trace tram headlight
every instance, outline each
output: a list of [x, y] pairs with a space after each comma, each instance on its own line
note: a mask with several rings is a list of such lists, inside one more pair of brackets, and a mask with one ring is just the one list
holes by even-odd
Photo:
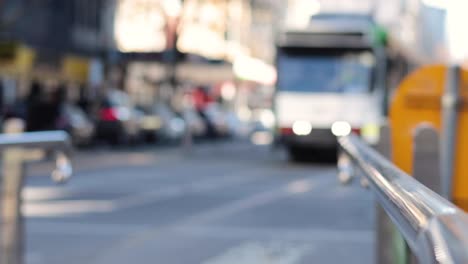
[[331, 130], [333, 134], [334, 135], [338, 137], [342, 136], [346, 136], [350, 134], [352, 132], [352, 128], [350, 124], [348, 122], [342, 121], [337, 121], [332, 124]]
[[304, 136], [309, 135], [312, 131], [312, 125], [310, 122], [304, 121], [297, 121], [293, 123], [293, 125], [292, 129], [294, 133], [295, 134], [299, 136]]

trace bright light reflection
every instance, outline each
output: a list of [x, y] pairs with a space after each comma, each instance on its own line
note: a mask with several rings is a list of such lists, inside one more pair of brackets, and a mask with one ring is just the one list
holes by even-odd
[[164, 9], [167, 15], [171, 17], [176, 17], [180, 14], [182, 7], [180, 0], [164, 0], [162, 3]]
[[312, 130], [312, 126], [310, 122], [304, 121], [295, 121], [292, 128], [294, 133], [295, 134], [301, 136], [305, 136], [310, 134]]
[[342, 121], [338, 121], [338, 122], [333, 123], [331, 130], [333, 134], [334, 135], [338, 137], [341, 136], [346, 136], [350, 134], [352, 130], [351, 125], [347, 122]]
[[447, 12], [446, 30], [447, 34], [448, 44], [452, 62], [457, 63], [461, 62], [468, 57], [468, 34], [466, 34], [466, 26], [468, 23], [468, 18], [466, 14], [466, 10], [468, 9], [468, 2], [464, 1], [458, 1], [452, 0], [446, 2]]
[[121, 52], [158, 52], [164, 50], [166, 47], [166, 35], [164, 30], [165, 24], [164, 11], [159, 6], [159, 0], [121, 0], [119, 2], [115, 16], [114, 27], [114, 35], [117, 47]]

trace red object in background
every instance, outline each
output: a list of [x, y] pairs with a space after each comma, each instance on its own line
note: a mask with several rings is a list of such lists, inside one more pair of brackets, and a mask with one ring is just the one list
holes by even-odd
[[194, 104], [196, 109], [200, 111], [205, 109], [206, 108], [208, 104], [212, 103], [214, 100], [204, 89], [199, 87], [194, 90], [192, 95], [193, 97]]
[[280, 128], [280, 134], [283, 135], [292, 135], [293, 133], [293, 129], [289, 127], [284, 127]]
[[111, 108], [105, 108], [100, 110], [100, 116], [101, 120], [106, 121], [117, 121], [118, 119], [117, 115], [117, 111], [115, 109]]
[[229, 82], [221, 82], [223, 83], [219, 83], [215, 85], [214, 85], [213, 89], [213, 93], [212, 93], [214, 98], [216, 99], [222, 97], [222, 90], [224, 85], [229, 84]]
[[352, 128], [352, 133], [357, 135], [361, 135], [361, 129], [359, 128]]

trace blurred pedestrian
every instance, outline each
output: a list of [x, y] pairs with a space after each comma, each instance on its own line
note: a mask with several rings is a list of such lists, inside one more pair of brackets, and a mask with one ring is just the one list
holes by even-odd
[[43, 89], [41, 85], [38, 81], [33, 81], [31, 85], [29, 94], [26, 100], [26, 131], [38, 131], [42, 129], [44, 124], [43, 115], [43, 106], [44, 106], [42, 101], [43, 97]]
[[90, 112], [90, 102], [87, 90], [87, 86], [83, 85], [79, 88], [79, 94], [78, 105], [85, 113], [89, 114]]
[[68, 128], [69, 124], [68, 120], [66, 119], [64, 111], [65, 105], [67, 101], [67, 95], [66, 84], [62, 83], [56, 87], [56, 89], [52, 92], [49, 104], [49, 113], [50, 117], [49, 122], [53, 125], [49, 128], [52, 130], [65, 130]]

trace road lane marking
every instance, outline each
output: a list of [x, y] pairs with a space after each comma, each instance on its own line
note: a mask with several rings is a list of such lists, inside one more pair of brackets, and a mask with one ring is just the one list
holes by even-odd
[[254, 227], [213, 226], [198, 226], [182, 225], [171, 229], [171, 231], [184, 235], [218, 239], [219, 238], [230, 239], [253, 240], [251, 239], [262, 240], [300, 241], [311, 243], [332, 242], [355, 243], [373, 243], [375, 232], [372, 230], [342, 230], [336, 229], [314, 228], [295, 229], [293, 228], [276, 228]]
[[[212, 225], [206, 226], [181, 225], [165, 229], [169, 233], [177, 233], [186, 236], [220, 239], [259, 240], [290, 241], [313, 243], [340, 242], [345, 243], [373, 243], [375, 234], [373, 230], [348, 230], [316, 228], [307, 228], [303, 229], [285, 228], [247, 227], [223, 226], [214, 226]], [[131, 235], [140, 232], [144, 232], [153, 228], [148, 225], [114, 224], [72, 223], [74, 222], [41, 222], [27, 221], [28, 232], [35, 234], [46, 235], [67, 235], [90, 236], [123, 235]]]
[[[130, 252], [149, 242], [157, 237], [163, 237], [164, 234], [169, 235], [171, 230], [180, 226], [205, 224], [203, 222], [211, 220], [215, 220], [220, 217], [226, 217], [238, 212], [285, 198], [298, 195], [302, 192], [294, 192], [294, 186], [301, 185], [306, 185], [309, 192], [314, 189], [322, 189], [336, 184], [334, 180], [323, 180], [326, 179], [335, 179], [336, 170], [327, 169], [318, 171], [321, 177], [316, 178], [312, 176], [302, 177], [297, 180], [291, 180], [286, 183], [281, 183], [278, 187], [241, 199], [223, 205], [214, 209], [208, 210], [196, 215], [188, 217], [169, 225], [157, 227], [134, 234], [130, 237], [127, 237], [114, 244], [100, 254], [93, 263], [111, 263], [108, 259], [114, 259], [116, 252], [122, 253], [126, 252]], [[285, 175], [284, 171], [276, 169], [268, 175], [268, 177]], [[288, 174], [289, 176], [294, 175], [299, 172], [303, 175], [304, 171], [301, 170]], [[245, 175], [239, 172], [238, 175]], [[300, 190], [305, 191], [305, 188]]]
[[143, 225], [109, 224], [76, 223], [60, 222], [29, 222], [28, 220], [27, 225], [27, 232], [37, 235], [61, 235], [92, 236], [104, 236], [127, 235], [145, 230], [150, 228], [150, 226]]
[[[158, 180], [172, 177], [171, 174], [155, 173], [154, 174], [142, 173], [132, 174], [125, 170], [112, 173], [95, 173], [97, 172], [84, 173], [89, 175], [84, 176], [76, 175], [73, 181], [66, 185], [53, 187], [45, 186], [27, 186], [23, 189], [22, 196], [25, 202], [31, 202], [51, 200], [57, 200], [79, 194], [80, 192], [98, 191], [102, 189], [108, 190], [111, 183], [114, 191], [116, 187], [125, 195], [128, 193], [130, 185], [124, 183], [131, 181], [138, 182], [138, 186], [141, 190], [141, 186], [142, 181], [153, 180], [151, 187], [158, 183]], [[240, 178], [238, 174], [228, 173], [230, 174], [222, 174], [211, 177], [204, 177], [200, 179], [204, 183], [200, 183], [196, 181], [183, 184], [183, 187], [170, 185], [168, 188], [167, 184], [163, 184], [164, 188], [160, 188], [156, 191], [152, 191], [141, 194], [139, 190], [130, 189], [138, 194], [133, 197], [125, 196], [118, 202], [127, 202], [131, 204], [132, 200], [146, 199], [152, 196], [157, 192], [161, 192], [163, 197], [169, 192], [163, 189], [190, 189], [190, 185], [197, 189], [200, 184], [208, 185], [212, 182], [216, 182], [230, 176], [233, 178]], [[252, 179], [252, 174], [247, 176]], [[223, 169], [220, 171], [232, 171]], [[116, 183], [121, 184], [120, 186], [116, 186]], [[180, 179], [186, 181], [187, 178]], [[142, 186], [150, 186], [147, 184]]]
[[[117, 183], [121, 183], [130, 181], [153, 180], [164, 179], [175, 175], [179, 177], [181, 172], [172, 170], [172, 173], [161, 173], [170, 168], [177, 168], [181, 161], [181, 158], [169, 161], [159, 158], [158, 166], [156, 167], [154, 162], [150, 163], [143, 167], [130, 165], [122, 161], [116, 164], [118, 166], [89, 169], [85, 169], [77, 170], [74, 179], [68, 184], [60, 188], [71, 191], [83, 189], [96, 189], [96, 187], [109, 188], [110, 185]], [[218, 167], [216, 163], [207, 167], [189, 160], [188, 162], [187, 160], [183, 170], [186, 170], [187, 163], [192, 167], [188, 172], [196, 171], [199, 173], [207, 173], [213, 170], [219, 169], [220, 171], [234, 169], [226, 165], [233, 165], [231, 164], [222, 164]], [[200, 169], [204, 167], [209, 168], [208, 172]], [[139, 173], [134, 172], [136, 168], [140, 169]], [[46, 176], [51, 169], [47, 169], [45, 174]], [[127, 159], [134, 159], [136, 158], [131, 156]], [[154, 172], [152, 173], [145, 173], [147, 172]], [[189, 172], [187, 175], [191, 175]]]
[[[282, 199], [303, 193], [312, 191], [312, 189], [319, 187], [315, 181], [310, 177], [292, 181], [291, 181], [282, 187], [263, 192], [241, 199], [235, 201], [207, 211], [197, 215], [185, 219], [184, 223], [201, 223], [221, 219], [248, 209], [272, 203]], [[330, 183], [322, 183], [320, 187], [322, 188], [326, 185], [330, 185]]]
[[268, 176], [257, 177], [259, 170], [252, 170], [251, 172], [242, 174], [242, 176], [235, 174], [230, 174], [219, 177], [212, 177], [198, 181], [192, 182], [181, 185], [166, 187], [157, 190], [146, 192], [132, 196], [129, 196], [121, 198], [116, 201], [116, 205], [119, 209], [123, 209], [136, 206], [141, 206], [147, 204], [156, 202], [162, 199], [167, 199], [179, 197], [189, 194], [197, 193], [201, 193], [248, 183], [262, 179]]
[[245, 210], [258, 206], [270, 203], [280, 199], [299, 194], [288, 191], [288, 187], [295, 183], [307, 181], [310, 186], [312, 186], [312, 179], [303, 178], [298, 180], [288, 182], [280, 187], [276, 188], [250, 196], [246, 198], [237, 200], [233, 202], [223, 205], [214, 209], [208, 210], [202, 213], [187, 217], [178, 222], [168, 226], [155, 228], [155, 229], [145, 231], [135, 235], [133, 238], [125, 241], [117, 247], [127, 248], [131, 248], [150, 239], [160, 232], [166, 232], [178, 226], [194, 225], [201, 224], [208, 221], [211, 221], [226, 217], [239, 212]]
[[150, 191], [111, 200], [54, 200], [50, 201], [38, 199], [39, 198], [57, 198], [65, 196], [66, 192], [60, 187], [52, 187], [43, 189], [35, 187], [27, 188], [23, 196], [30, 198], [35, 195], [35, 199], [27, 199], [22, 208], [23, 214], [27, 217], [36, 217], [40, 218], [73, 216], [77, 214], [94, 213], [107, 213], [119, 210], [124, 210], [130, 208], [147, 204], [155, 203], [159, 201], [181, 197], [186, 195], [206, 192], [239, 185], [260, 180], [269, 176], [267, 175], [257, 176], [259, 170], [252, 170], [250, 173], [244, 173], [241, 177], [236, 173], [232, 173], [216, 177], [209, 177], [197, 182], [192, 182], [181, 185], [169, 186]]
[[62, 198], [66, 196], [68, 192], [63, 188], [55, 187], [25, 187], [22, 192], [22, 198], [24, 202], [32, 202], [39, 201], [56, 200]]
[[27, 203], [23, 204], [22, 208], [22, 212], [24, 216], [29, 217], [39, 217], [44, 218], [62, 216], [67, 216], [79, 214], [90, 213], [107, 213], [112, 211], [116, 208], [111, 201], [91, 200], [71, 200], [67, 201], [56, 201], [33, 203]]
[[303, 257], [309, 253], [313, 247], [310, 245], [303, 245], [295, 243], [276, 242], [278, 241], [270, 242], [257, 242], [249, 241], [230, 249], [223, 253], [202, 263], [203, 264], [235, 264], [239, 263], [246, 264], [299, 264]]

